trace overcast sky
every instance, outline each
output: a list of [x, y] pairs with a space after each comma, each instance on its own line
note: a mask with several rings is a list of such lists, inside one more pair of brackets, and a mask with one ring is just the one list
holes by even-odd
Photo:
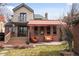
[[[57, 19], [64, 16], [63, 15], [65, 16], [67, 13], [68, 12], [69, 12], [71, 5], [72, 4], [64, 3], [26, 3], [26, 5], [27, 5], [33, 9], [35, 14], [40, 14], [44, 16], [45, 12], [49, 13], [48, 14], [48, 18], [51, 19]], [[6, 5], [8, 9], [9, 8], [11, 10], [15, 7], [21, 3], [10, 3]]]

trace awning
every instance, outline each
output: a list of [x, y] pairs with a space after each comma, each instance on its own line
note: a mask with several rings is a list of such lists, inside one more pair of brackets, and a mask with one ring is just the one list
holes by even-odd
[[14, 26], [25, 26], [23, 27], [27, 26], [27, 24], [28, 22], [23, 23], [25, 22], [13, 22], [11, 23], [16, 25]]
[[27, 25], [30, 26], [45, 26], [58, 25], [62, 25], [60, 24], [66, 25], [66, 23], [58, 20], [30, 20]]

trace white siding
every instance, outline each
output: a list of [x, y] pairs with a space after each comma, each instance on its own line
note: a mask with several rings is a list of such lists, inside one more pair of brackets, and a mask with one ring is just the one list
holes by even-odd
[[3, 33], [5, 32], [5, 28], [4, 24], [5, 26], [4, 22], [0, 22], [0, 32], [4, 32]]

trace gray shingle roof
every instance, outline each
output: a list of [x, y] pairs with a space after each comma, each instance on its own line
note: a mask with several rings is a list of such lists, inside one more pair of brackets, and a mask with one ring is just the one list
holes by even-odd
[[33, 9], [32, 9], [24, 3], [23, 3], [19, 5], [14, 8], [13, 11], [15, 11], [22, 7], [24, 7], [28, 9], [29, 11], [34, 12]]
[[34, 14], [34, 18], [39, 18], [43, 19], [44, 17], [42, 15], [38, 14]]

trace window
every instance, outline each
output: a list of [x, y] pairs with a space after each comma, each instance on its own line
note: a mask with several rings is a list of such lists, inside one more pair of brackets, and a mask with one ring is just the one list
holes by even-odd
[[53, 34], [56, 34], [57, 33], [56, 28], [56, 26], [53, 26]]
[[26, 13], [20, 13], [20, 21], [22, 22], [26, 22], [26, 15], [27, 17]]
[[44, 27], [40, 27], [40, 35], [44, 35]]
[[34, 27], [34, 31], [35, 35], [38, 35], [38, 27]]
[[18, 27], [18, 35], [21, 36], [26, 36], [27, 34], [27, 27]]
[[47, 29], [47, 34], [50, 34], [50, 26], [48, 26]]

